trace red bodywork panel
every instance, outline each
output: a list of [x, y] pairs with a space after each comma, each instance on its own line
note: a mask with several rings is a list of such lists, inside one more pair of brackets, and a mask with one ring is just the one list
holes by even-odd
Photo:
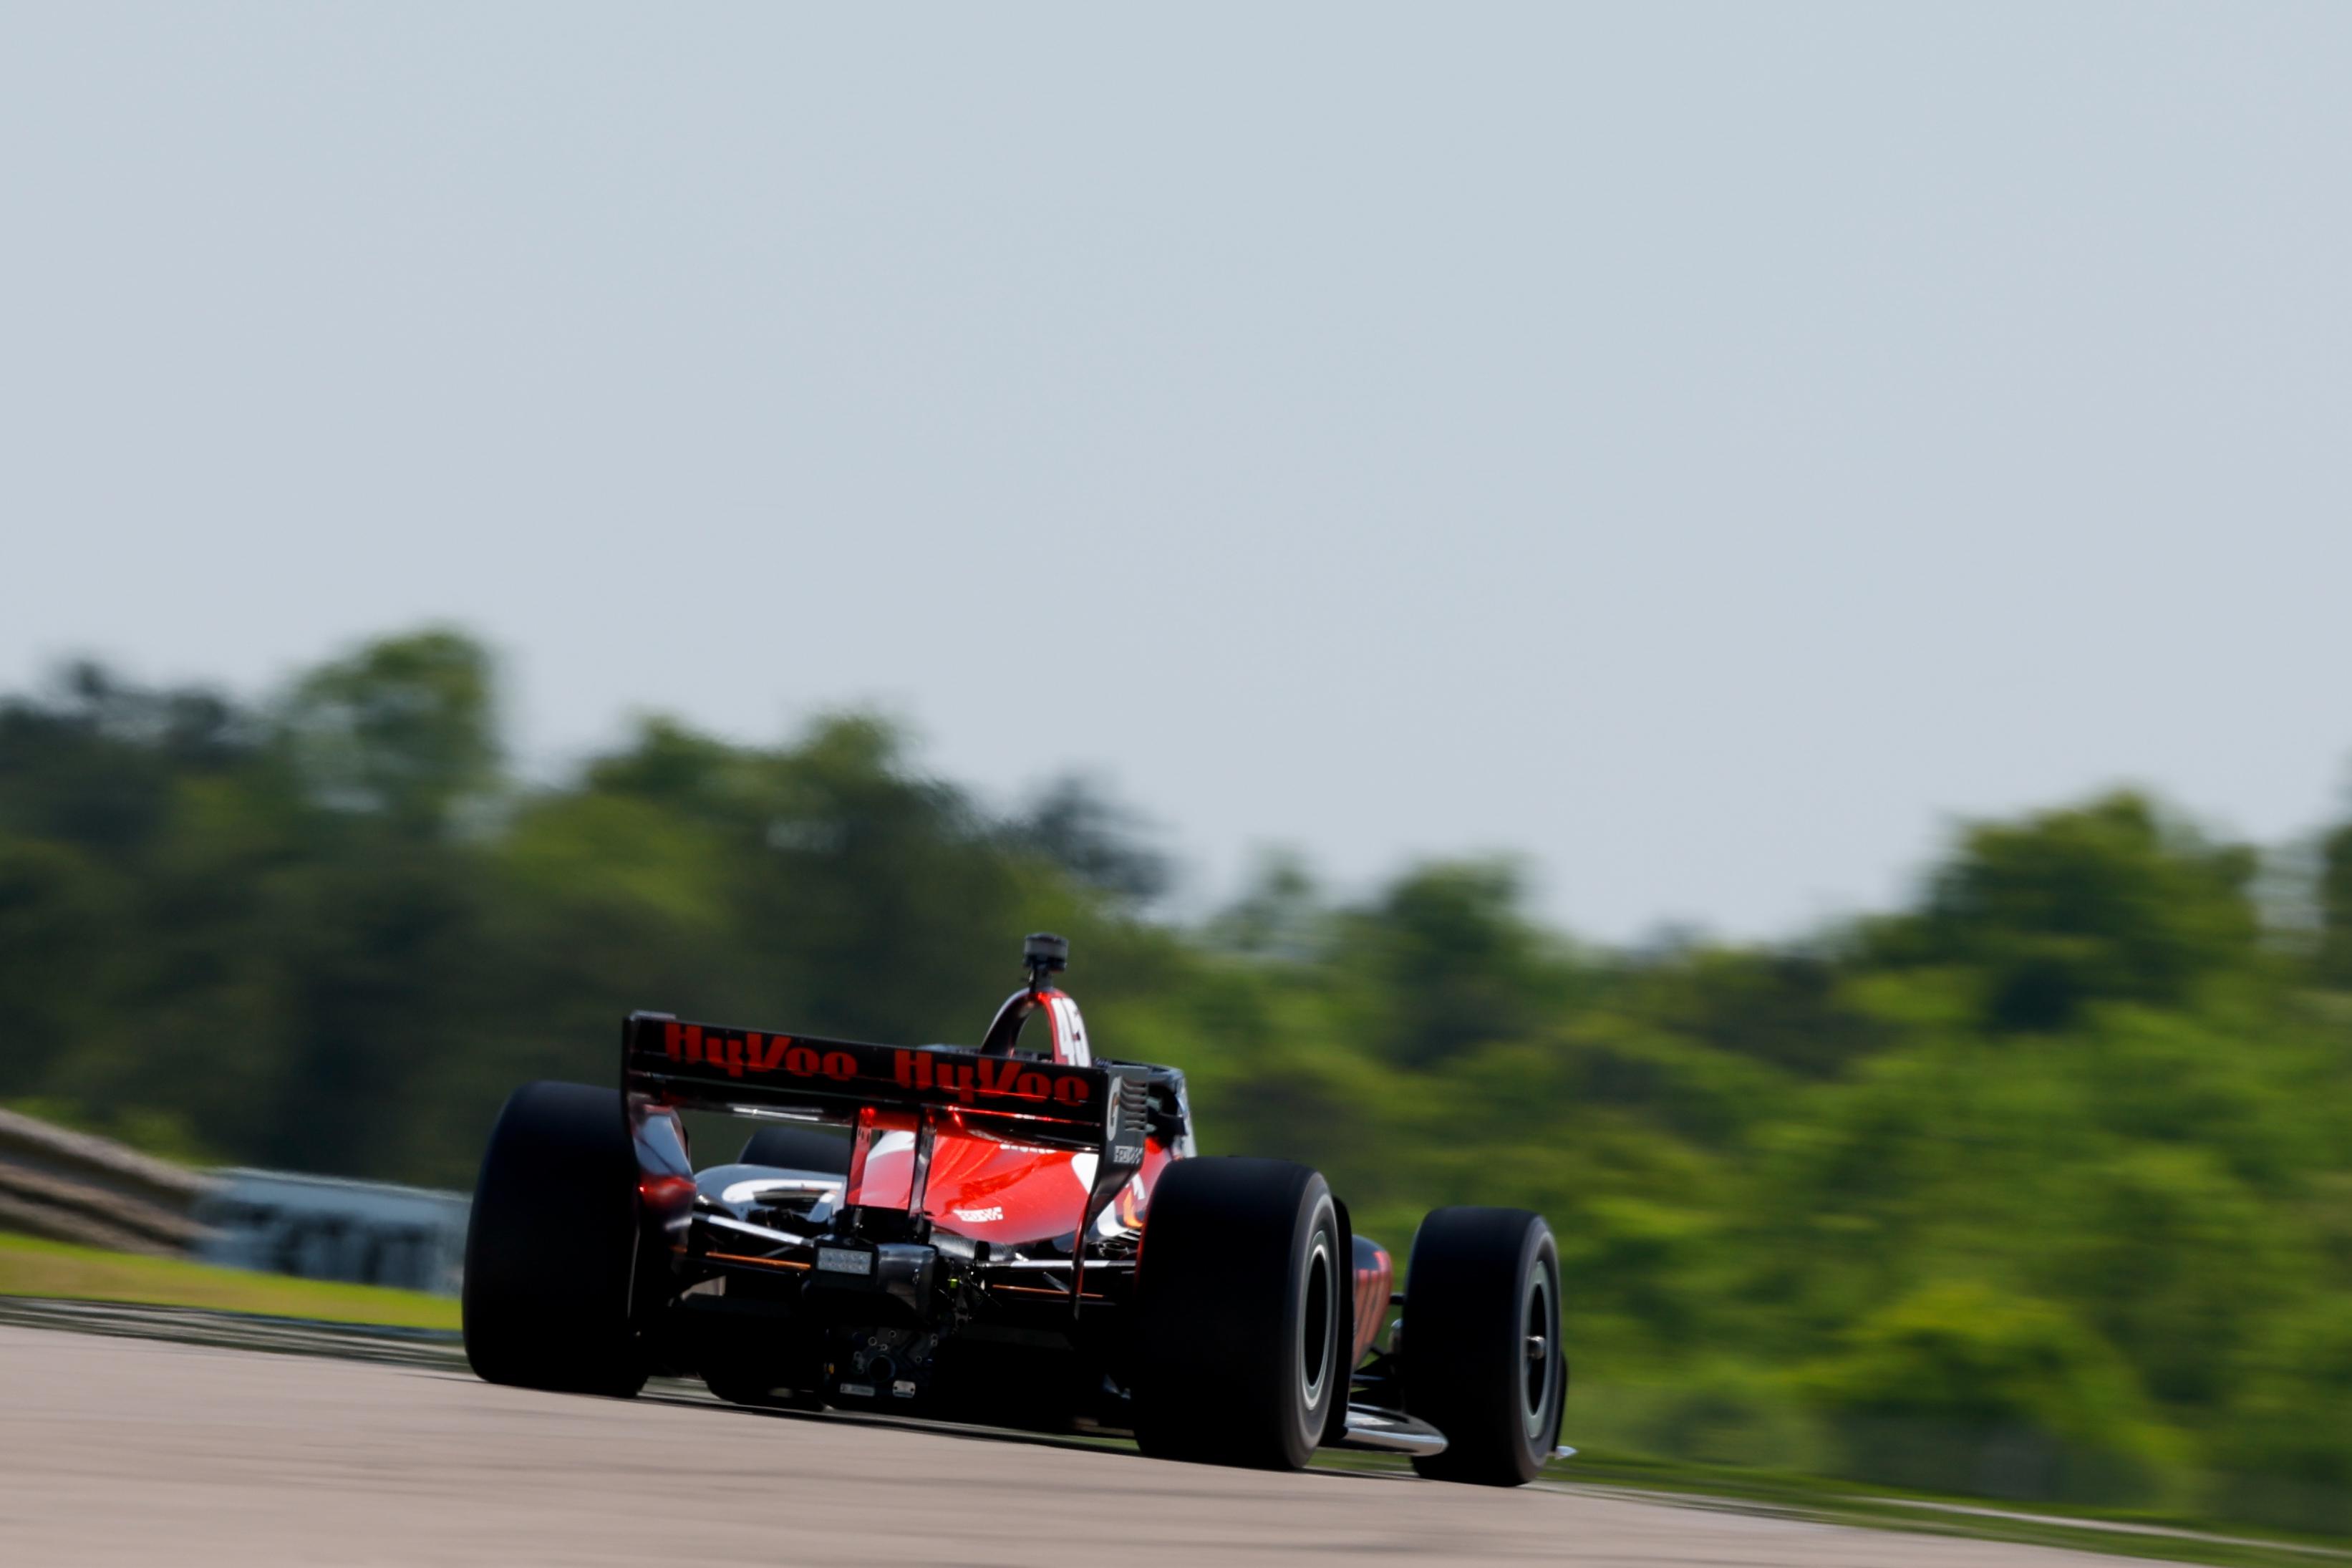
[[[1071, 1235], [1080, 1222], [1096, 1166], [1096, 1156], [1036, 1148], [942, 1127], [936, 1131], [923, 1210], [936, 1226], [999, 1247], [1032, 1243]], [[908, 1201], [915, 1135], [911, 1126], [904, 1130], [878, 1127], [861, 1134], [846, 1202], [903, 1208]], [[1367, 1239], [1355, 1247], [1351, 1366], [1360, 1363], [1378, 1339], [1391, 1305], [1395, 1273], [1390, 1253]], [[1097, 1231], [1141, 1229], [1151, 1187], [1172, 1156], [1158, 1140], [1149, 1140], [1144, 1165], [1097, 1222]]]
[[[1078, 1228], [1097, 1169], [1097, 1156], [1007, 1142], [960, 1129], [944, 1120], [937, 1129], [924, 1189], [923, 1211], [935, 1226], [961, 1236], [1006, 1247], [1068, 1236]], [[909, 1203], [915, 1137], [913, 1127], [862, 1126], [845, 1203], [903, 1209]], [[1171, 1159], [1169, 1150], [1156, 1140], [1149, 1140], [1142, 1168], [1113, 1201], [1097, 1228], [1139, 1229], [1150, 1187]]]
[[1395, 1281], [1392, 1260], [1386, 1249], [1360, 1237], [1356, 1241], [1355, 1279], [1355, 1363], [1360, 1363], [1377, 1340], [1389, 1310]]
[[[1082, 1225], [1098, 1165], [1098, 1155], [1024, 1143], [974, 1128], [952, 1110], [934, 1116], [931, 1157], [923, 1176], [920, 1207], [933, 1225], [971, 1238], [1006, 1247], [1070, 1236]], [[845, 1204], [905, 1209], [913, 1206], [917, 1118], [870, 1109], [860, 1114]], [[1061, 1066], [1087, 1067], [1093, 1058], [1083, 1019], [1075, 1001], [1058, 989], [1045, 988], [1013, 994], [989, 1030], [1009, 1047], [1029, 1014], [1043, 1015], [1050, 1035], [1050, 1059]], [[1146, 1140], [1144, 1162], [1135, 1176], [1111, 1199], [1097, 1228], [1139, 1229], [1150, 1187], [1172, 1153], [1157, 1141]]]

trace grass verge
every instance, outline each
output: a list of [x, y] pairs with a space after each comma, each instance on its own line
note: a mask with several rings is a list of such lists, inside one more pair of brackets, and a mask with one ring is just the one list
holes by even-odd
[[0, 1235], [0, 1295], [190, 1307], [348, 1323], [455, 1331], [459, 1327], [458, 1304], [454, 1299], [416, 1292], [271, 1275], [170, 1259], [132, 1256], [23, 1237]]

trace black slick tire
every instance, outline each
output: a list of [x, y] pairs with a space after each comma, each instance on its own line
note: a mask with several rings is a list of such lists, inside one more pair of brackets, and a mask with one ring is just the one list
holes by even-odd
[[1436, 1427], [1448, 1440], [1444, 1454], [1412, 1460], [1424, 1478], [1512, 1487], [1534, 1479], [1556, 1445], [1569, 1374], [1560, 1336], [1559, 1270], [1556, 1243], [1542, 1216], [1518, 1209], [1465, 1206], [1439, 1209], [1427, 1215], [1414, 1241], [1407, 1279], [1400, 1357], [1407, 1413]]
[[1346, 1401], [1349, 1369], [1341, 1364], [1353, 1336], [1343, 1320], [1347, 1276], [1340, 1222], [1328, 1184], [1309, 1167], [1271, 1159], [1207, 1158], [1178, 1161], [1160, 1175], [1147, 1213], [1136, 1288], [1135, 1423], [1139, 1445], [1154, 1457], [1276, 1469], [1303, 1468], [1326, 1432], [1333, 1401]]
[[510, 1095], [493, 1130], [478, 1180], [467, 1237], [462, 1308], [464, 1343], [470, 1366], [486, 1381], [547, 1390], [630, 1396], [641, 1389], [648, 1372], [629, 1317], [637, 1250], [637, 1169], [619, 1091], [568, 1083], [537, 1081]]
[[741, 1163], [846, 1175], [850, 1165], [850, 1142], [845, 1136], [806, 1126], [779, 1124], [761, 1127], [748, 1139], [738, 1159]]

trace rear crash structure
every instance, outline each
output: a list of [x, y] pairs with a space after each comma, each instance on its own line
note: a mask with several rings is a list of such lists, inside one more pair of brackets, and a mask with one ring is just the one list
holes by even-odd
[[[1076, 1003], [1055, 984], [1067, 944], [1043, 934], [1027, 942], [1027, 982], [1000, 1007], [979, 1047], [894, 1047], [632, 1015], [623, 1023], [619, 1088], [536, 1082], [514, 1092], [490, 1135], [472, 1209], [463, 1304], [466, 1350], [476, 1373], [493, 1383], [629, 1396], [654, 1373], [702, 1377], [717, 1395], [742, 1405], [854, 1408], [1032, 1428], [1131, 1433], [1149, 1454], [1208, 1462], [1297, 1468], [1325, 1443], [1403, 1451], [1425, 1476], [1507, 1486], [1529, 1480], [1553, 1453], [1567, 1388], [1557, 1248], [1540, 1215], [1498, 1208], [1437, 1209], [1423, 1223], [1402, 1297], [1389, 1252], [1360, 1236], [1319, 1173], [1287, 1161], [1198, 1156], [1183, 1074], [1167, 1067], [1096, 1059]], [[683, 1111], [721, 1111], [755, 1124], [737, 1158], [696, 1168]], [[1024, 1025], [1042, 1016], [1043, 1049], [1023, 1050]]]

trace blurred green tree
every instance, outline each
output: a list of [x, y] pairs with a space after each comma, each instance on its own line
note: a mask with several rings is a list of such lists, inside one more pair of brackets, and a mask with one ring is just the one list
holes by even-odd
[[487, 795], [497, 783], [499, 755], [491, 696], [490, 658], [479, 643], [454, 631], [436, 630], [377, 641], [307, 676], [298, 684], [279, 722], [317, 801], [336, 809], [381, 813], [406, 832], [442, 830], [458, 803]]
[[1565, 965], [1544, 943], [1523, 912], [1524, 884], [1518, 868], [1505, 860], [1427, 865], [1400, 879], [1374, 905], [1349, 915], [1341, 923], [1334, 963], [1351, 973], [1366, 1005], [1366, 1038], [1395, 1062], [1428, 1067], [1480, 1043], [1517, 1038], [1531, 1031], [1563, 988]]
[[2054, 1032], [2069, 1026], [2094, 1003], [2116, 1000], [2179, 1005], [2209, 978], [2247, 966], [2257, 952], [2258, 925], [2248, 892], [2256, 858], [2242, 846], [2212, 846], [2180, 824], [2167, 821], [2145, 797], [2125, 792], [2078, 808], [2043, 814], [2019, 825], [1982, 824], [1968, 831], [1958, 853], [1937, 871], [1922, 914], [1887, 930], [1884, 952], [1898, 962], [1959, 964], [1982, 977], [1987, 1022], [2004, 1032]]
[[1900, 1487], [1940, 1487], [1965, 1476], [1969, 1489], [1997, 1498], [2116, 1502], [2148, 1496], [2159, 1475], [2160, 1447], [2123, 1363], [2055, 1307], [2010, 1296], [1979, 1282], [1954, 1282], [1930, 1286], [1861, 1320], [1850, 1331], [1843, 1352], [1811, 1373], [1812, 1398], [1830, 1415], [1840, 1444], [1841, 1471], [1855, 1479]]
[[2330, 830], [2322, 842], [2319, 905], [2321, 919], [2321, 942], [2318, 958], [2320, 973], [2327, 984], [2352, 989], [2352, 821]]

